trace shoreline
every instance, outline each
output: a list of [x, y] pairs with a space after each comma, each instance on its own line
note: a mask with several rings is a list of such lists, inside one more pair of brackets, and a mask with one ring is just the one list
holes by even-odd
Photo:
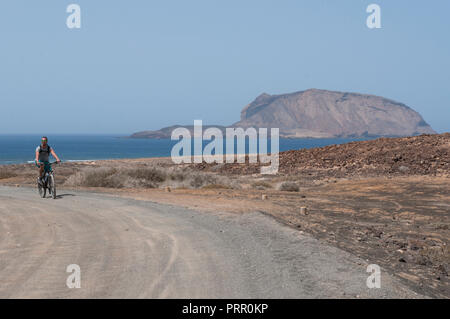
[[[357, 137], [353, 138], [340, 137], [336, 138], [286, 138], [280, 137], [280, 152], [284, 152], [294, 150], [308, 149], [312, 148], [323, 147], [329, 145], [339, 145], [361, 141], [373, 140], [374, 138]], [[169, 145], [167, 150], [163, 150], [164, 154], [154, 156], [149, 154], [133, 155], [134, 150], [125, 150], [124, 155], [116, 158], [107, 157], [100, 154], [95, 155], [91, 158], [73, 159], [68, 159], [67, 162], [97, 161], [104, 160], [116, 160], [133, 159], [170, 157], [170, 148]], [[87, 134], [81, 134], [77, 135], [69, 134], [57, 134], [52, 137], [52, 140], [57, 140], [62, 137], [75, 137], [86, 138], [91, 137], [110, 138], [116, 140], [126, 140], [156, 142], [166, 141], [169, 143], [176, 143], [169, 138], [165, 139], [133, 138], [122, 137], [106, 134], [99, 134], [95, 135]], [[33, 153], [31, 152], [32, 155], [27, 158], [29, 159], [0, 159], [0, 166], [10, 165], [25, 164], [33, 162]], [[25, 134], [22, 135], [14, 134], [12, 135], [0, 135], [0, 137], [20, 137], [22, 138], [35, 137], [35, 135]], [[57, 155], [64, 155], [64, 150], [61, 152], [59, 147], [55, 147], [56, 151], [62, 154]], [[284, 140], [288, 144], [283, 148], [281, 144]], [[154, 147], [145, 144], [141, 147]], [[208, 142], [209, 141], [204, 141], [203, 148]], [[298, 143], [292, 144], [292, 141], [298, 141]], [[65, 141], [60, 141], [61, 145], [65, 143]], [[99, 143], [105, 143], [102, 139]], [[161, 147], [158, 143], [156, 147]], [[115, 144], [111, 144], [110, 146], [115, 146]], [[4, 147], [8, 147], [7, 143]], [[247, 142], [245, 147], [248, 147]], [[317, 146], [313, 144], [318, 143]], [[226, 153], [224, 148], [224, 154]], [[51, 141], [49, 144], [52, 145]]]

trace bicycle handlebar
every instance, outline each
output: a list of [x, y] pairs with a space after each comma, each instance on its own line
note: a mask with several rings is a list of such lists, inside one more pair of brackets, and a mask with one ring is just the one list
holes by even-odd
[[[47, 164], [53, 165], [54, 164], [58, 164], [58, 162], [58, 161], [53, 161], [55, 162], [50, 162]], [[62, 161], [59, 162], [60, 164]], [[42, 164], [44, 163], [39, 163]]]

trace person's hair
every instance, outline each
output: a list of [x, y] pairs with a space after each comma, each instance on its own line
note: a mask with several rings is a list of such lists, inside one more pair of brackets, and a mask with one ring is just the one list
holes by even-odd
[[44, 140], [48, 141], [48, 138], [45, 136], [44, 136], [40, 139], [46, 139]]

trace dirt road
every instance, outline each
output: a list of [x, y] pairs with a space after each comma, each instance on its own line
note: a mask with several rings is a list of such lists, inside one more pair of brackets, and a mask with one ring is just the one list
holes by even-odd
[[[279, 224], [269, 217], [256, 213], [234, 215], [218, 212], [213, 214], [198, 212], [179, 207], [85, 192], [64, 192], [56, 200], [38, 198], [35, 189], [0, 187], [0, 298], [356, 298], [395, 298], [420, 297], [381, 270], [381, 289], [369, 289], [366, 285], [368, 261], [360, 259]], [[80, 265], [81, 272], [81, 288], [69, 289], [66, 285], [67, 276], [66, 267], [72, 264]]]

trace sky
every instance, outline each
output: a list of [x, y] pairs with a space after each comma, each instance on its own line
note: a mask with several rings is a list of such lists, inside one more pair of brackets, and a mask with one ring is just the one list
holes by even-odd
[[[174, 124], [193, 124], [194, 119], [202, 119], [204, 124], [229, 125], [239, 120], [241, 109], [262, 93], [279, 94], [300, 91], [312, 88], [374, 94], [404, 103], [416, 110], [438, 132], [450, 131], [450, 1], [380, 0], [363, 1], [359, 0], [140, 0], [126, 1], [108, 0], [1, 0], [0, 8], [0, 134], [130, 134], [137, 131], [155, 129]], [[68, 29], [66, 7], [73, 2], [81, 7], [81, 29]], [[381, 29], [368, 29], [366, 7], [373, 2], [381, 7]]]

